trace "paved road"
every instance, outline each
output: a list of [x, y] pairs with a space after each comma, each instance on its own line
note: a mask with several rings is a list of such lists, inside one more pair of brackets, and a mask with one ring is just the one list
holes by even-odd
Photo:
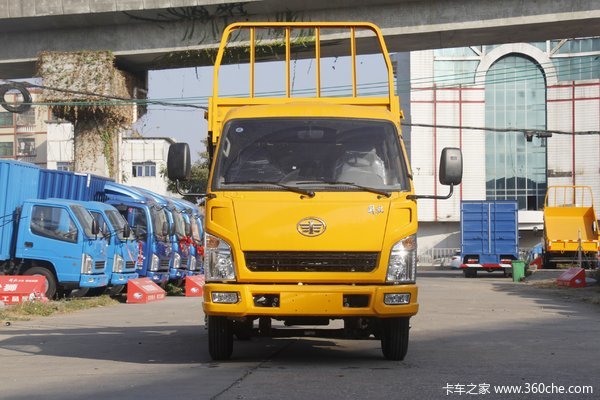
[[[200, 301], [192, 298], [170, 298], [165, 301], [143, 305], [122, 305], [18, 323], [0, 329], [0, 399], [120, 399], [129, 398], [152, 399], [330, 399], [471, 398], [596, 399], [600, 390], [600, 306], [563, 298], [501, 278], [484, 276], [475, 280], [462, 278], [459, 272], [431, 272], [421, 273], [420, 313], [412, 320], [411, 341], [407, 358], [402, 363], [383, 360], [378, 341], [353, 341], [322, 339], [254, 339], [249, 342], [235, 342], [234, 361], [215, 363], [209, 359]], [[483, 395], [457, 394], [458, 384], [465, 385], [464, 390], [479, 391], [480, 384], [503, 385], [524, 385], [528, 383], [564, 385], [593, 385], [594, 395]], [[448, 395], [445, 386], [455, 392]]]

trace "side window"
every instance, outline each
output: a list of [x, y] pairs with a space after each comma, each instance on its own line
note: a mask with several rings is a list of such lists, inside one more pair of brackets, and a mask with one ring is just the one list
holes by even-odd
[[78, 238], [78, 230], [73, 220], [66, 209], [49, 206], [34, 206], [30, 225], [31, 231], [35, 234], [57, 240], [76, 243]]

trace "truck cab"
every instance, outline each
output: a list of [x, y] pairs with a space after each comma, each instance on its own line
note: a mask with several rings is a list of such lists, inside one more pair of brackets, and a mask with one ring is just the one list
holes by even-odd
[[141, 276], [150, 278], [154, 283], [165, 284], [169, 278], [169, 266], [172, 250], [168, 232], [169, 228], [167, 214], [163, 207], [153, 201], [147, 199], [145, 195], [134, 189], [122, 185], [110, 183], [106, 185], [105, 190], [107, 198], [106, 203], [114, 206], [125, 219], [131, 227], [138, 241], [137, 258], [138, 256], [137, 273]]
[[[234, 336], [245, 338], [258, 334], [264, 336], [318, 336], [381, 340], [382, 353], [389, 360], [403, 360], [408, 348], [410, 318], [418, 312], [416, 276], [417, 258], [417, 198], [448, 198], [462, 177], [462, 157], [459, 149], [443, 149], [440, 163], [440, 183], [451, 186], [447, 197], [415, 195], [412, 175], [402, 138], [400, 122], [402, 115], [394, 87], [392, 65], [380, 30], [372, 24], [351, 22], [233, 23], [225, 29], [215, 63], [213, 91], [208, 110], [208, 152], [212, 159], [206, 196], [204, 312], [207, 316], [210, 356], [217, 360], [231, 358]], [[350, 38], [350, 61], [352, 68], [352, 95], [327, 98], [321, 89], [320, 36], [334, 34]], [[255, 96], [255, 61], [264, 49], [256, 39], [261, 32], [281, 32], [275, 40], [285, 52], [285, 84], [280, 97]], [[250, 84], [247, 97], [220, 97], [218, 89], [219, 69], [230, 37], [249, 38]], [[387, 69], [386, 93], [378, 98], [357, 96], [356, 59], [357, 37], [373, 37]], [[302, 47], [303, 56], [314, 55], [316, 89], [313, 97], [292, 97], [291, 50]], [[186, 180], [190, 172], [189, 148], [184, 144], [175, 144], [169, 149], [168, 176], [173, 181]], [[293, 42], [294, 32], [309, 33], [310, 41]], [[338, 330], [329, 323], [341, 319], [344, 328]]]
[[142, 188], [135, 188], [159, 205], [163, 208], [167, 217], [169, 228], [169, 238], [171, 245], [171, 252], [172, 256], [170, 261], [169, 270], [169, 281], [178, 285], [182, 284], [187, 272], [186, 268], [189, 261], [189, 251], [185, 240], [186, 234], [186, 226], [184, 218], [182, 214], [184, 211], [179, 208], [170, 200], [158, 194]]
[[170, 200], [181, 210], [186, 224], [186, 230], [187, 234], [185, 240], [189, 254], [189, 260], [187, 264], [187, 276], [203, 274], [202, 257], [204, 253], [203, 248], [203, 235], [202, 220], [200, 215], [196, 206], [191, 203], [181, 199], [175, 199], [171, 198]]
[[134, 279], [138, 277], [137, 270], [141, 263], [140, 257], [138, 257], [139, 246], [138, 241], [127, 222], [117, 209], [111, 205], [95, 201], [77, 203], [85, 207], [92, 215], [97, 222], [103, 235], [108, 243], [106, 272], [109, 277], [109, 290], [111, 294], [115, 294], [119, 293], [123, 290], [129, 279]]
[[98, 227], [90, 213], [82, 206], [73, 201], [61, 200], [26, 200], [23, 204], [19, 217], [15, 254], [15, 258], [21, 260], [20, 273], [27, 275], [44, 275], [47, 280], [46, 296], [52, 299], [58, 290], [65, 291], [82, 288], [93, 288], [107, 286], [109, 279], [105, 271], [107, 260], [107, 244], [103, 237], [98, 235]]

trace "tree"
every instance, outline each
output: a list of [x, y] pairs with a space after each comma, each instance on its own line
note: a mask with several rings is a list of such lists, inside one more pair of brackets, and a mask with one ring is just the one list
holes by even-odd
[[[208, 152], [199, 152], [199, 159], [192, 165], [191, 172], [191, 176], [189, 180], [185, 182], [180, 182], [179, 186], [183, 193], [206, 193], [209, 175]], [[168, 182], [167, 190], [173, 193], [177, 193], [175, 182], [168, 179], [167, 174], [166, 167], [161, 170], [161, 176], [167, 178]], [[189, 195], [185, 195], [183, 199], [196, 203], [200, 196]]]

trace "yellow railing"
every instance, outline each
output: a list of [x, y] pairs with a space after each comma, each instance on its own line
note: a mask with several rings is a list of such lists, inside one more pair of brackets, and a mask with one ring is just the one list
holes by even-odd
[[[220, 133], [219, 128], [225, 114], [230, 108], [246, 105], [280, 104], [290, 102], [291, 94], [291, 50], [293, 44], [291, 38], [292, 30], [314, 30], [314, 37], [310, 39], [314, 46], [315, 74], [315, 91], [316, 97], [293, 97], [297, 101], [318, 101], [328, 104], [363, 105], [384, 107], [391, 112], [401, 117], [398, 98], [395, 94], [394, 85], [393, 67], [383, 38], [383, 34], [377, 26], [370, 23], [356, 22], [268, 22], [261, 23], [254, 22], [242, 22], [229, 25], [224, 31], [215, 61], [213, 80], [213, 95], [209, 102], [209, 110], [208, 114], [209, 130], [215, 144]], [[324, 31], [330, 30], [338, 32], [345, 29], [349, 30], [352, 79], [352, 95], [347, 97], [322, 97], [321, 62], [322, 53], [321, 42]], [[273, 29], [286, 31], [281, 46], [285, 46], [285, 97], [256, 97], [255, 75], [257, 40], [257, 29]], [[357, 31], [364, 31], [374, 33], [387, 69], [387, 87], [388, 95], [384, 97], [358, 97], [357, 82]], [[249, 91], [248, 97], [219, 97], [219, 72], [230, 38], [234, 35], [248, 39], [237, 44], [249, 49]], [[242, 31], [248, 31], [246, 35], [242, 35]]]

